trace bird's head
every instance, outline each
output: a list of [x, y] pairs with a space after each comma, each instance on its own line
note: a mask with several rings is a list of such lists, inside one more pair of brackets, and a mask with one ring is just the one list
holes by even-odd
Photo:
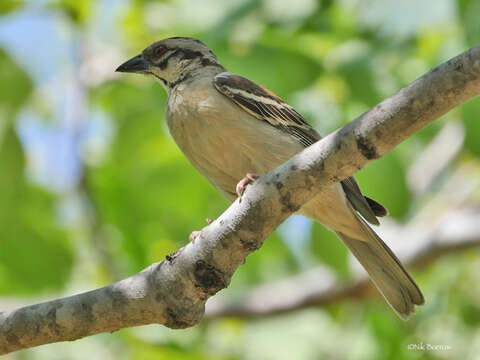
[[116, 69], [117, 72], [128, 72], [148, 75], [160, 81], [167, 91], [171, 89], [176, 85], [186, 79], [198, 70], [211, 66], [224, 68], [218, 62], [216, 57], [212, 51], [202, 42], [196, 39], [184, 37], [173, 37], [155, 42], [146, 48], [138, 55], [125, 62]]

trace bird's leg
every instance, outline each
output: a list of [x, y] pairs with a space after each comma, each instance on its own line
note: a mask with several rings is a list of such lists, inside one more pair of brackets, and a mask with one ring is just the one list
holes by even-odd
[[249, 183], [253, 182], [261, 176], [259, 174], [247, 173], [245, 177], [237, 183], [236, 188], [236, 192], [239, 198], [240, 197], [241, 197], [246, 187]]
[[201, 231], [193, 231], [189, 236], [189, 240], [190, 242], [194, 242], [199, 235], [200, 237]]
[[[199, 231], [193, 231], [189, 236], [189, 238], [190, 242], [194, 242], [197, 237], [200, 236], [201, 232], [201, 230]], [[210, 218], [206, 218], [206, 221], [209, 226], [214, 220]]]
[[[261, 176], [258, 174], [251, 173], [247, 173], [245, 177], [246, 178], [241, 179], [236, 186], [236, 192], [239, 197], [241, 197], [241, 196], [245, 190], [246, 186], [250, 183], [253, 182]], [[194, 243], [195, 239], [199, 237], [201, 233], [201, 229], [200, 231], [193, 231], [189, 236], [189, 240]], [[206, 221], [209, 226], [213, 221], [212, 219], [206, 217]]]

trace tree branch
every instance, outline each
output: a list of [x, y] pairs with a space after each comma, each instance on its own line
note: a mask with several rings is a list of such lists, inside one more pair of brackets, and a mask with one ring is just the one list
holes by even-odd
[[82, 294], [0, 313], [0, 354], [42, 344], [75, 339], [102, 332], [151, 323], [159, 323], [172, 328], [185, 328], [198, 323], [202, 317], [206, 300], [229, 284], [232, 275], [250, 253], [259, 248], [270, 233], [323, 187], [350, 176], [370, 162], [384, 155], [402, 141], [441, 115], [480, 93], [480, 47], [475, 47], [439, 66], [358, 118], [297, 155], [281, 166], [257, 180], [245, 193], [240, 201], [236, 201], [214, 222], [202, 230], [200, 237], [159, 263], [154, 264], [138, 274], [108, 286]]

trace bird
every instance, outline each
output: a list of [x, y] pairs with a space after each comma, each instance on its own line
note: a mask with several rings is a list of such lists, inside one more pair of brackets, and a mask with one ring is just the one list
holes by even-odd
[[[200, 40], [188, 37], [171, 37], [152, 43], [138, 55], [120, 65], [115, 71], [146, 75], [158, 81], [167, 92], [166, 120], [171, 136], [189, 161], [222, 195], [232, 202], [243, 193], [246, 187], [260, 176], [274, 169], [307, 147], [320, 140], [321, 136], [305, 119], [302, 115], [273, 92], [240, 75], [228, 72], [219, 62], [212, 50]], [[379, 225], [378, 217], [389, 215], [387, 209], [374, 200], [364, 196], [354, 177], [349, 177], [322, 190], [296, 212], [318, 222], [336, 233], [364, 268], [379, 291], [398, 315], [406, 321], [415, 310], [415, 305], [424, 305], [424, 296], [418, 286], [396, 256], [368, 224]]]

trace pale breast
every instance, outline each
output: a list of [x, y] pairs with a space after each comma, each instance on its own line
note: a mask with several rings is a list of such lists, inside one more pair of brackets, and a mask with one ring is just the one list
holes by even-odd
[[[295, 138], [252, 116], [233, 103], [230, 99], [218, 93], [211, 83], [211, 79], [202, 79], [185, 86], [180, 86], [170, 94], [167, 109], [167, 123], [173, 138], [192, 165], [205, 177], [231, 202], [236, 199], [235, 186], [248, 173], [262, 174], [271, 171], [305, 148]], [[351, 225], [357, 223], [353, 217], [340, 184], [336, 184], [316, 196], [298, 212], [320, 222], [331, 228], [340, 230], [348, 234], [356, 231]]]
[[303, 149], [302, 145], [289, 135], [285, 134], [268, 124], [251, 116], [225, 97], [216, 91], [209, 80], [205, 79], [203, 83], [199, 81], [186, 87], [179, 86], [175, 92], [170, 94], [167, 112], [167, 121], [172, 136], [185, 155], [196, 169], [232, 201], [235, 196], [235, 187], [238, 181], [248, 173], [265, 173], [275, 168]]

